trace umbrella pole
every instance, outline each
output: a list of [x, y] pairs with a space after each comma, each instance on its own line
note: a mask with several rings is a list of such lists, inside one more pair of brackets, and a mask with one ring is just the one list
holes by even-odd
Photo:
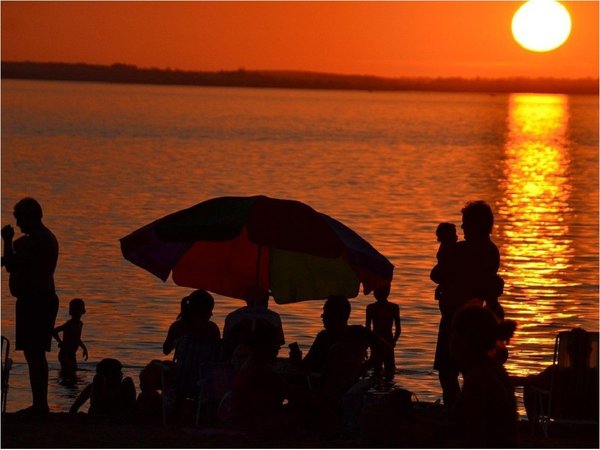
[[260, 277], [261, 261], [262, 245], [258, 245], [257, 257], [257, 261], [256, 280], [256, 287], [260, 287]]

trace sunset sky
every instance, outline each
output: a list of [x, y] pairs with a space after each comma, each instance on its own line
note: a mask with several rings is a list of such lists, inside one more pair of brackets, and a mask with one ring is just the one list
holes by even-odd
[[2, 61], [77, 62], [99, 64], [124, 63], [147, 67], [210, 71], [219, 70], [301, 70], [347, 74], [366, 74], [390, 77], [414, 76], [507, 77], [598, 77], [598, 1], [563, 2], [572, 16], [572, 32], [567, 42], [556, 50], [546, 53], [535, 53], [524, 49], [513, 40], [510, 21], [522, 2], [281, 2], [26, 2], [2, 1]]

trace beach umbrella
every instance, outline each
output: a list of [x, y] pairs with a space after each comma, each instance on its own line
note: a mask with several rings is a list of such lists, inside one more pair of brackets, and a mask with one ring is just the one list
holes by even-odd
[[361, 236], [337, 220], [299, 201], [277, 199], [264, 196], [247, 197], [222, 197], [210, 199], [187, 209], [167, 215], [133, 232], [120, 240], [122, 254], [128, 260], [166, 281], [170, 274], [177, 285], [206, 290], [229, 297], [242, 298], [257, 288], [270, 291], [276, 302], [281, 304], [314, 299], [323, 299], [333, 294], [355, 297], [362, 282], [365, 294], [392, 281], [393, 265]]

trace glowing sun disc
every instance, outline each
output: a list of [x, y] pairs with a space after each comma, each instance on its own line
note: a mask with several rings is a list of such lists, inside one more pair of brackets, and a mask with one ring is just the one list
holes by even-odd
[[512, 25], [512, 33], [515, 40], [525, 49], [537, 52], [544, 52], [556, 49], [564, 43], [570, 35], [571, 29], [571, 18], [566, 8], [561, 4], [555, 0], [530, 0], [521, 6], [513, 16]]

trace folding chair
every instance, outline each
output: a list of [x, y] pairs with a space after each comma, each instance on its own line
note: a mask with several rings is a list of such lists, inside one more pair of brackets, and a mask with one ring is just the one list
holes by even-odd
[[9, 376], [13, 361], [9, 356], [10, 350], [10, 341], [5, 336], [1, 336], [1, 351], [2, 355], [1, 378], [1, 412], [4, 413], [6, 412], [7, 397], [9, 386]]
[[545, 437], [549, 437], [549, 427], [553, 423], [598, 425], [598, 346], [599, 336], [598, 332], [588, 332], [591, 349], [589, 354], [586, 368], [574, 368], [568, 348], [574, 337], [571, 331], [561, 331], [556, 337], [553, 361], [554, 369], [551, 374], [550, 389], [534, 388], [538, 395], [534, 413], [534, 422], [540, 423]]
[[[188, 399], [197, 400], [201, 386], [201, 381], [203, 377], [205, 367], [209, 366], [215, 362], [219, 353], [219, 344], [207, 344], [203, 339], [188, 335], [179, 340], [175, 353], [174, 368], [163, 371], [163, 380], [164, 384], [163, 395], [163, 421], [166, 422], [168, 413], [172, 411], [178, 414], [177, 408]], [[166, 377], [165, 375], [172, 370], [172, 376]]]
[[209, 423], [216, 419], [220, 421], [227, 422], [229, 415], [229, 406], [230, 394], [233, 388], [236, 374], [236, 367], [234, 363], [220, 362], [206, 364], [201, 371], [201, 376], [199, 382], [200, 391], [198, 397], [195, 425], [199, 424], [202, 408], [205, 408], [206, 414], [206, 418]]

